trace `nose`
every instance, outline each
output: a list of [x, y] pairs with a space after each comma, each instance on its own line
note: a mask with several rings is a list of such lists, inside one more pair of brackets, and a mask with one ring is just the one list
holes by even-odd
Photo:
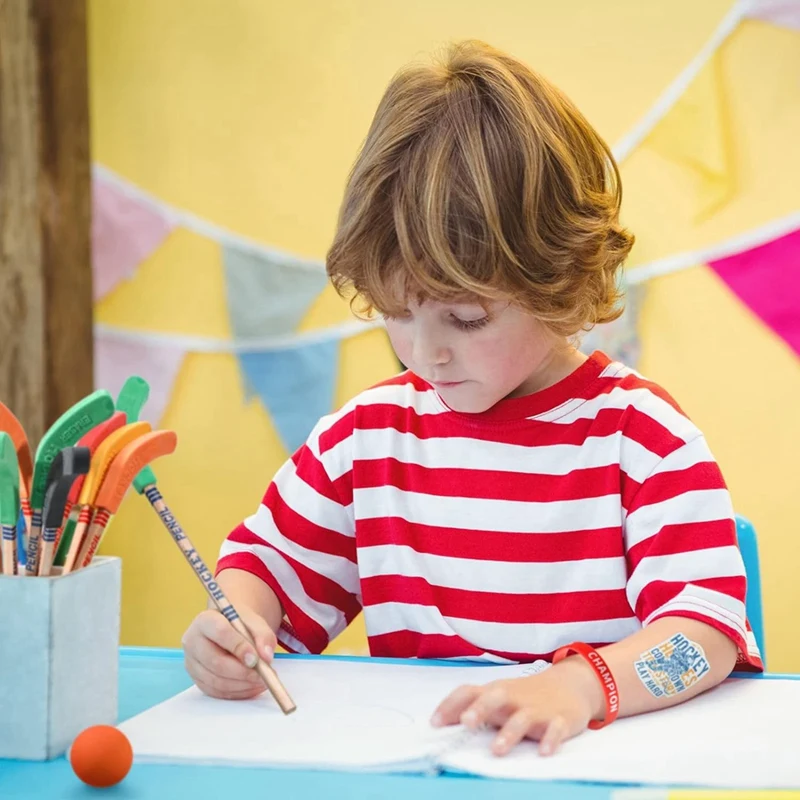
[[444, 343], [439, 341], [421, 331], [414, 337], [412, 353], [415, 363], [420, 365], [429, 366], [439, 366], [447, 364], [451, 359], [451, 353], [449, 347]]

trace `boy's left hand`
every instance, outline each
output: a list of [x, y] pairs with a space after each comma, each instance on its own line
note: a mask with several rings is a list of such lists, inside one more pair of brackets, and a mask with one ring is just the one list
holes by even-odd
[[603, 689], [588, 664], [572, 659], [567, 659], [532, 676], [494, 682], [481, 686], [463, 686], [456, 690], [439, 705], [432, 719], [432, 725], [439, 726], [461, 723], [473, 730], [485, 724], [500, 728], [492, 746], [495, 755], [504, 755], [525, 738], [538, 740], [540, 755], [549, 755], [555, 752], [562, 742], [584, 731], [593, 718], [602, 719], [605, 707]]

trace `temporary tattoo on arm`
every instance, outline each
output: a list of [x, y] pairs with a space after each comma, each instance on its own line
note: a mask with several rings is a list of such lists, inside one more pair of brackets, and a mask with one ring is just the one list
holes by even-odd
[[643, 653], [634, 664], [637, 675], [649, 692], [657, 698], [668, 698], [685, 691], [704, 677], [710, 670], [709, 664], [702, 647], [679, 632]]

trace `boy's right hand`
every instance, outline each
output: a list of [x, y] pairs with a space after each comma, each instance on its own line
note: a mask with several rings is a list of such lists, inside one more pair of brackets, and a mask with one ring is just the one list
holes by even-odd
[[[266, 688], [254, 667], [256, 663], [254, 647], [241, 636], [217, 610], [204, 610], [194, 619], [182, 638], [186, 669], [198, 687], [209, 696], [225, 699], [250, 699], [262, 693]], [[277, 643], [275, 634], [263, 618], [245, 608], [239, 608], [240, 617], [252, 635], [262, 659], [268, 662], [272, 660]]]

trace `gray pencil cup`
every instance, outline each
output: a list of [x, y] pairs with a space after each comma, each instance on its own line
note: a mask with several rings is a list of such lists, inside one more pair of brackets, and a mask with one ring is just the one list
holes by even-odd
[[56, 567], [51, 577], [0, 576], [0, 662], [4, 666], [0, 685], [0, 758], [39, 761], [54, 759], [64, 754], [80, 732], [93, 724], [117, 724], [121, 583], [121, 560], [117, 557], [98, 556], [85, 568], [62, 576]]

